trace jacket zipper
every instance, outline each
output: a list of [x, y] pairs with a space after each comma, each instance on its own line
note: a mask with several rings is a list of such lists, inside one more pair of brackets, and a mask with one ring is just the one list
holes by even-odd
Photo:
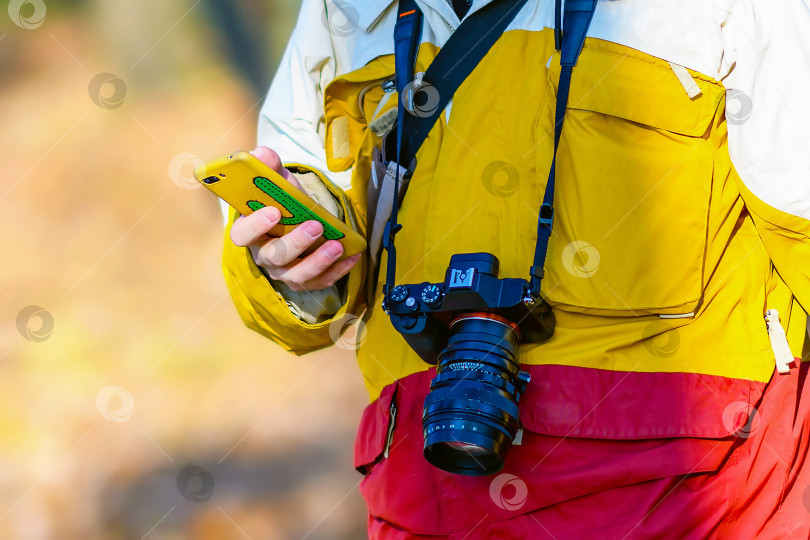
[[395, 426], [396, 414], [397, 413], [396, 404], [392, 397], [390, 408], [390, 415], [387, 434], [386, 441], [383, 453], [383, 457], [387, 459], [389, 455], [389, 451], [393, 441], [394, 430]]

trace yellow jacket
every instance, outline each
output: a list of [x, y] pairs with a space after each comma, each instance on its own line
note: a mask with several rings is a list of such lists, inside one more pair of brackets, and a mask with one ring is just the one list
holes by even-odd
[[[804, 29], [810, 27], [810, 10], [799, 0], [786, 0], [760, 13], [751, 1], [688, 2], [599, 2], [573, 81], [558, 157], [554, 224], [542, 290], [554, 309], [558, 326], [549, 343], [522, 346], [520, 362], [634, 373], [679, 373], [763, 383], [769, 381], [776, 362], [763, 317], [767, 309], [778, 309], [793, 355], [800, 356], [805, 334], [805, 306], [810, 306], [810, 105], [803, 92], [810, 86], [810, 51]], [[500, 257], [502, 277], [526, 277], [535, 245], [537, 216], [551, 160], [555, 95], [560, 60], [553, 43], [553, 1], [529, 2], [458, 92], [418, 153], [416, 170], [398, 216], [403, 229], [397, 236], [398, 283], [441, 282], [452, 253], [487, 251]], [[363, 233], [370, 154], [380, 139], [367, 125], [397, 103], [383, 85], [393, 77], [393, 29], [397, 4], [379, 0], [327, 3], [304, 0], [301, 16], [261, 114], [258, 142], [347, 192]], [[365, 314], [367, 334], [357, 354], [372, 401], [389, 383], [428, 368], [406, 345], [381, 309], [381, 284], [373, 298], [366, 298], [366, 280], [384, 280], [384, 276], [368, 274], [366, 261], [358, 264], [338, 290], [341, 307], [309, 324], [300, 319], [255, 265], [247, 249], [234, 246], [225, 235], [224, 270], [236, 307], [247, 325], [298, 355], [331, 345], [343, 320]], [[422, 73], [459, 22], [446, 0], [418, 0], [426, 19], [416, 70]], [[471, 13], [487, 3], [475, 0]]]

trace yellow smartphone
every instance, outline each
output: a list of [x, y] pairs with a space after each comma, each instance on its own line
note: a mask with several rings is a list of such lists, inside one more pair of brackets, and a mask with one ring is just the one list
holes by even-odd
[[250, 153], [245, 151], [240, 151], [229, 155], [218, 158], [195, 169], [194, 176], [200, 183], [243, 215], [248, 215], [257, 210], [266, 206], [272, 206], [279, 209], [282, 216], [280, 222], [268, 233], [274, 236], [283, 236], [305, 221], [316, 220], [322, 223], [324, 232], [322, 236], [304, 252], [310, 253], [327, 240], [339, 240], [344, 248], [343, 259], [366, 250], [366, 240], [339, 219], [317, 203], [306, 194]]

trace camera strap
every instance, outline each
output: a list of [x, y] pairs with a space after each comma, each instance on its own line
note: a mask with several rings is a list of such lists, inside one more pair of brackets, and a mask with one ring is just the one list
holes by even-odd
[[[495, 0], [464, 20], [442, 47], [420, 80], [415, 80], [414, 67], [419, 45], [421, 41], [422, 13], [414, 0], [400, 0], [394, 32], [395, 50], [395, 83], [399, 98], [398, 103], [396, 153], [397, 171], [394, 181], [394, 199], [389, 220], [383, 234], [383, 245], [388, 252], [386, 279], [383, 291], [386, 298], [388, 293], [395, 283], [396, 255], [394, 245], [394, 237], [401, 227], [397, 222], [401, 176], [413, 173], [415, 155], [460, 85], [480, 62], [528, 0]], [[424, 110], [414, 102], [416, 93], [422, 93], [428, 100]]]
[[[421, 19], [422, 15], [413, 0], [406, 0], [399, 3], [400, 12], [395, 29], [395, 63], [397, 82], [397, 90], [400, 94], [400, 113], [409, 113], [398, 116], [398, 128], [402, 128], [400, 153], [397, 162], [406, 167], [410, 165], [417, 152], [456, 91], [492, 47], [528, 0], [494, 0], [464, 20], [445, 43], [424, 74], [420, 82], [414, 81], [413, 75], [414, 57], [405, 58], [400, 62], [398, 57], [405, 56], [404, 40], [397, 41], [398, 26], [404, 31], [406, 22], [403, 16], [414, 10], [413, 15]], [[422, 109], [414, 103], [415, 94], [420, 94], [427, 100]], [[417, 46], [411, 40], [406, 54], [416, 54]], [[411, 72], [400, 72], [401, 63], [403, 69], [410, 66]]]
[[[422, 13], [414, 0], [400, 0], [394, 32], [395, 50], [395, 83], [399, 98], [398, 103], [396, 153], [398, 169], [394, 182], [394, 199], [389, 220], [383, 235], [383, 246], [388, 252], [386, 279], [383, 291], [385, 300], [395, 284], [396, 255], [393, 239], [402, 226], [397, 222], [399, 183], [403, 175], [412, 173], [415, 155], [458, 88], [480, 62], [528, 0], [494, 0], [464, 20], [447, 41], [419, 81], [414, 80], [414, 67], [422, 30]], [[531, 273], [530, 286], [532, 298], [538, 298], [553, 217], [553, 200], [556, 154], [567, 104], [572, 70], [581, 51], [597, 0], [566, 0], [564, 9], [565, 19], [562, 27], [562, 0], [555, 0], [555, 46], [561, 53], [561, 73], [556, 102], [554, 155], [538, 222], [538, 238]], [[423, 111], [415, 105], [414, 96], [423, 91], [430, 107]]]
[[566, 0], [564, 8], [564, 20], [561, 25], [562, 0], [555, 0], [555, 48], [561, 52], [560, 64], [561, 70], [558, 84], [555, 117], [554, 151], [548, 179], [538, 218], [537, 240], [534, 258], [530, 271], [530, 294], [536, 301], [540, 296], [541, 283], [544, 276], [544, 266], [553, 223], [553, 203], [555, 183], [556, 158], [567, 106], [573, 68], [576, 64], [595, 10], [597, 0]]

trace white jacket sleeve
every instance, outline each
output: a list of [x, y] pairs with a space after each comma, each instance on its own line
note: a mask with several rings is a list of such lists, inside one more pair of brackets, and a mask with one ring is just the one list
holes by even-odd
[[736, 168], [749, 189], [766, 203], [784, 212], [810, 219], [810, 111], [808, 92], [810, 86], [810, 4], [801, 0], [748, 0], [736, 3], [725, 29], [727, 62], [734, 66], [725, 82], [728, 89], [727, 102], [730, 153]]
[[737, 0], [724, 27], [724, 60], [729, 73], [724, 82], [727, 88], [726, 114], [728, 123], [730, 156], [742, 181], [740, 190], [774, 265], [805, 309], [810, 309], [810, 97], [810, 4], [805, 0]]

